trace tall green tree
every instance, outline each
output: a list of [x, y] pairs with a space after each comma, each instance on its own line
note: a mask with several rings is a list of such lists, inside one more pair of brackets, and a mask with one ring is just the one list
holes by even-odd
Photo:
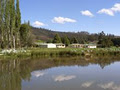
[[4, 8], [5, 4], [4, 0], [0, 0], [0, 28], [1, 38], [0, 36], [1, 42], [0, 41], [1, 48], [4, 48]]
[[62, 43], [61, 36], [60, 38], [59, 34], [56, 34], [53, 40], [53, 43]]
[[16, 32], [15, 25], [15, 1], [14, 0], [10, 0], [10, 40], [11, 48], [15, 48], [14, 49], [16, 48], [15, 43], [16, 42], [15, 37]]
[[[9, 9], [10, 5], [10, 0], [6, 0], [5, 12], [4, 16], [5, 14], [4, 18], [5, 16], [5, 29], [6, 35], [5, 33], [6, 41], [6, 46], [7, 44], [6, 48], [9, 48], [10, 46], [10, 7]], [[5, 42], [5, 41], [4, 40], [4, 42]]]
[[63, 43], [67, 46], [69, 46], [70, 42], [69, 38], [65, 35], [63, 39]]
[[17, 46], [20, 45], [20, 33], [19, 32], [21, 24], [21, 14], [19, 4], [19, 0], [17, 0], [16, 5], [16, 24], [15, 22], [16, 28], [16, 44]]
[[26, 24], [22, 24], [20, 28], [20, 39], [21, 45], [22, 47], [27, 46], [28, 35], [29, 31], [29, 26]]

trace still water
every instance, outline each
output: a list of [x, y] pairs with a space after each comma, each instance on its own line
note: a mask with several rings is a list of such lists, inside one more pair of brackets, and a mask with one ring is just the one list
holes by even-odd
[[28, 60], [4, 60], [0, 61], [0, 90], [120, 90], [120, 60], [107, 59], [101, 60], [103, 59], [93, 60], [87, 60], [76, 58], [61, 58], [52, 59], [54, 58], [50, 58], [48, 59]]

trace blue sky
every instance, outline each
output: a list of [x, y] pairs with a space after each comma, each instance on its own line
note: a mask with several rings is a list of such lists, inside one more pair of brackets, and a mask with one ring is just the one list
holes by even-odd
[[83, 31], [87, 31], [91, 33], [97, 33], [103, 31], [106, 33], [112, 33], [116, 35], [120, 35], [120, 0], [20, 0], [20, 5], [22, 16], [22, 22], [30, 20], [31, 24], [32, 25], [36, 27], [41, 27], [58, 31], [62, 31], [66, 32], [68, 31], [72, 32]]

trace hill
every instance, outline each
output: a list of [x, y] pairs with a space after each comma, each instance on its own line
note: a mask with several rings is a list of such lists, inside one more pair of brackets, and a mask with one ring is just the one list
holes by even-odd
[[56, 33], [57, 35], [57, 32], [60, 36], [61, 37], [65, 37], [63, 36], [67, 35], [69, 39], [73, 39], [71, 38], [76, 37], [81, 44], [84, 40], [85, 41], [93, 42], [98, 40], [99, 34], [93, 33], [95, 34], [90, 34], [90, 33], [85, 31], [77, 32], [63, 32], [48, 30], [50, 29], [38, 28], [32, 27], [32, 32], [35, 36], [36, 40], [38, 40], [47, 41], [52, 40]]

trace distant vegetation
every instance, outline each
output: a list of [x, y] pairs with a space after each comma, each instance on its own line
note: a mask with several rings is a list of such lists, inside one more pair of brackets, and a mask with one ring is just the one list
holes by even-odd
[[47, 29], [39, 28], [32, 27], [32, 31], [35, 36], [36, 40], [41, 40], [45, 42], [52, 43], [61, 43], [61, 42], [65, 44], [67, 47], [70, 44], [74, 43], [87, 44], [91, 43], [94, 44], [98, 44], [98, 47], [102, 47], [102, 48], [115, 46], [119, 47], [120, 45], [120, 37], [118, 36], [116, 36], [112, 34], [105, 34], [103, 31], [99, 33], [90, 34], [89, 32], [83, 31], [75, 33], [76, 32], [64, 32], [52, 31]]

